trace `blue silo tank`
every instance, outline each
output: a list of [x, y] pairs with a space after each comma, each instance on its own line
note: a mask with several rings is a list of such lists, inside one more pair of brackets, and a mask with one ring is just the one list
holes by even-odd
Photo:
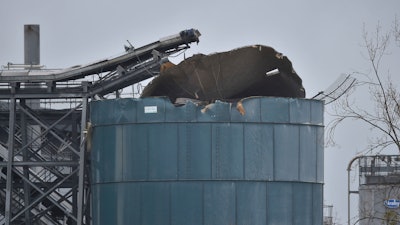
[[235, 225], [277, 225], [281, 224], [322, 225], [323, 191], [323, 153], [324, 147], [323, 102], [319, 100], [266, 97], [252, 97], [244, 99], [238, 103], [216, 102], [206, 106], [199, 106], [190, 101], [184, 105], [177, 107], [170, 103], [169, 98], [155, 98], [102, 100], [91, 102], [91, 120], [93, 127], [91, 157], [92, 181], [92, 212], [93, 224], [100, 225], [120, 224], [169, 225]]

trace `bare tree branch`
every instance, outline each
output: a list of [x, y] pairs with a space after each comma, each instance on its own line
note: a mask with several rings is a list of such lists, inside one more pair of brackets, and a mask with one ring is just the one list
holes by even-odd
[[[391, 31], [385, 32], [379, 22], [373, 33], [369, 33], [364, 27], [362, 35], [364, 43], [364, 47], [367, 53], [367, 60], [370, 62], [371, 68], [370, 74], [357, 72], [355, 73], [361, 77], [352, 88], [352, 90], [347, 93], [332, 107], [332, 112], [328, 113], [335, 118], [327, 124], [327, 144], [335, 144], [334, 138], [336, 130], [340, 124], [347, 120], [352, 120], [359, 121], [367, 125], [370, 129], [378, 132], [381, 136], [370, 139], [370, 142], [365, 151], [372, 152], [380, 152], [394, 144], [400, 153], [400, 92], [390, 78], [390, 72], [384, 74], [381, 68], [385, 56], [390, 55], [388, 49], [392, 39], [398, 44], [397, 47], [400, 47], [400, 25], [397, 16]], [[353, 95], [359, 87], [369, 90], [368, 94], [373, 104], [373, 108], [368, 108], [364, 105], [358, 104], [359, 100]]]

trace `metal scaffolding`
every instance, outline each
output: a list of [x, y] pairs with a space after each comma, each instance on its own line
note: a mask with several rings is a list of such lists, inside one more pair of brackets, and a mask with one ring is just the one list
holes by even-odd
[[[34, 56], [25, 57], [25, 65], [7, 64], [0, 73], [0, 224], [90, 224], [90, 161], [88, 156], [90, 153], [87, 149], [90, 128], [88, 114], [90, 101], [95, 98], [101, 98], [105, 95], [112, 93], [151, 77], [158, 75], [161, 64], [168, 61], [167, 57], [172, 54], [187, 49], [192, 42], [197, 42], [200, 34], [197, 30], [189, 29], [137, 49], [127, 48], [125, 53], [117, 57], [100, 61], [87, 65], [61, 70], [45, 70], [39, 64], [40, 60], [37, 53], [28, 53]], [[38, 33], [38, 25], [26, 25], [25, 29]]]

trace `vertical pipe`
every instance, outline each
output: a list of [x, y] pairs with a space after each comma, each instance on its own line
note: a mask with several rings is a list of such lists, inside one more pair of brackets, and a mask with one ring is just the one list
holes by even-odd
[[348, 179], [347, 183], [348, 187], [347, 200], [348, 203], [347, 208], [347, 215], [348, 225], [350, 225], [350, 217], [351, 219], [350, 213], [351, 215], [350, 206], [350, 194], [353, 193], [357, 193], [355, 192], [350, 190], [350, 175], [351, 167], [355, 160], [356, 160], [363, 157], [362, 155], [358, 155], [360, 156], [355, 156], [349, 163], [347, 169], [348, 174], [347, 175]]
[[347, 217], [348, 225], [350, 225], [350, 169], [348, 169], [347, 172], [347, 187], [348, 191], [347, 196], [348, 200], [347, 198]]
[[12, 214], [11, 210], [12, 200], [12, 171], [14, 154], [14, 142], [16, 111], [16, 101], [15, 97], [10, 99], [10, 103], [9, 110], [10, 108], [9, 125], [8, 147], [7, 175], [6, 186], [6, 193], [5, 214], [5, 223], [6, 225], [10, 225], [11, 223]]
[[78, 190], [78, 197], [77, 206], [78, 212], [77, 221], [77, 225], [82, 225], [83, 219], [83, 212], [84, 182], [84, 172], [85, 164], [84, 166], [85, 160], [85, 149], [86, 124], [88, 99], [87, 95], [82, 98], [81, 126], [81, 130], [80, 147], [79, 161]]
[[40, 63], [40, 29], [39, 25], [27, 24], [29, 25], [24, 25], [24, 64], [27, 65], [39, 65]]
[[[40, 64], [40, 25], [29, 24], [28, 25], [24, 25], [24, 63], [25, 65], [38, 65]], [[27, 105], [33, 109], [39, 109], [40, 107], [40, 100], [38, 99], [27, 100]], [[32, 126], [30, 130], [34, 130], [41, 129], [36, 126]], [[27, 66], [26, 70], [31, 68], [28, 66]], [[38, 87], [41, 85], [37, 83]]]

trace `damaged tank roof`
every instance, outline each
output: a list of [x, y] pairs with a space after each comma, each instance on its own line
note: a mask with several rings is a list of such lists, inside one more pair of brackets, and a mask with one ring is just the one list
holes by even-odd
[[143, 90], [142, 97], [157, 96], [168, 96], [173, 103], [178, 98], [189, 98], [204, 101], [239, 99], [252, 96], [268, 96], [301, 98], [305, 98], [305, 91], [302, 85], [302, 81], [293, 68], [291, 62], [288, 58], [271, 47], [260, 45], [253, 45], [240, 48], [225, 52], [217, 53], [209, 55], [197, 54], [183, 61], [177, 65], [169, 64], [162, 66], [162, 70], [159, 77], [157, 77]]

